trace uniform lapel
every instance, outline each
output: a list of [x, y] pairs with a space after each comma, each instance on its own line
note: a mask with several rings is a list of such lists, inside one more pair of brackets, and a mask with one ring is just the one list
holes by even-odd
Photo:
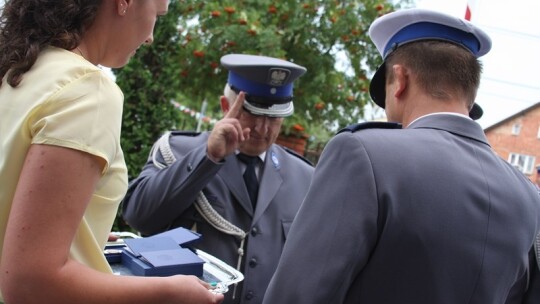
[[260, 182], [257, 204], [253, 221], [254, 224], [264, 212], [277, 193], [283, 181], [280, 171], [280, 154], [276, 153], [272, 147], [266, 154], [262, 175], [258, 177]]
[[239, 203], [245, 210], [250, 216], [253, 216], [253, 209], [240, 169], [239, 162], [234, 154], [233, 154], [226, 157], [224, 167], [217, 173], [228, 187]]

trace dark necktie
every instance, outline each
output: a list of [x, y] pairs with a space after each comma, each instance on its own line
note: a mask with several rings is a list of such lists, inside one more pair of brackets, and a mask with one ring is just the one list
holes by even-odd
[[255, 209], [257, 198], [259, 185], [255, 169], [258, 164], [259, 158], [258, 156], [250, 156], [240, 153], [237, 156], [239, 160], [246, 164], [246, 169], [243, 176], [253, 208]]

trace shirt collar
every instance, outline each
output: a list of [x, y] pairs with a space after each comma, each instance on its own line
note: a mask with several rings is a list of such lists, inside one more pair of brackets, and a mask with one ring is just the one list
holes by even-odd
[[[258, 156], [262, 163], [263, 161], [264, 163], [265, 157], [267, 152], [265, 150], [264, 152], [258, 155]], [[235, 155], [237, 155], [241, 152], [238, 150], [237, 150], [235, 151]]]
[[442, 115], [452, 115], [462, 117], [467, 119], [472, 120], [469, 116], [454, 112], [437, 112], [433, 113], [430, 113], [419, 117], [412, 121], [407, 127], [411, 125], [415, 122], [421, 119], [429, 116]]

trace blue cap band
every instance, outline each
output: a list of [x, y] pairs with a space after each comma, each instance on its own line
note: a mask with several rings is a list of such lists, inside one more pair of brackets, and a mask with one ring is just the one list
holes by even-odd
[[228, 80], [229, 85], [247, 93], [251, 95], [262, 97], [275, 98], [292, 97], [293, 93], [293, 84], [291, 83], [280, 87], [276, 86], [272, 86], [265, 84], [248, 80], [233, 72], [234, 71], [229, 71]]
[[468, 33], [461, 30], [449, 27], [444, 25], [428, 22], [418, 22], [402, 29], [391, 38], [387, 44], [384, 51], [384, 58], [397, 47], [404, 43], [413, 42], [412, 41], [433, 39], [444, 40], [456, 43], [465, 47], [471, 51], [476, 57], [480, 49], [480, 43], [472, 33]]

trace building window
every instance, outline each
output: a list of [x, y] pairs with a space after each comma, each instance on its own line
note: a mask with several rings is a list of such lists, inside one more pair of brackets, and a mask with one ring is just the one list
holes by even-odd
[[533, 156], [514, 153], [510, 153], [508, 162], [511, 164], [524, 174], [532, 174], [534, 169], [535, 157]]
[[515, 123], [514, 125], [513, 123], [512, 130], [512, 135], [519, 135], [520, 133], [521, 128], [521, 124], [517, 123]]

